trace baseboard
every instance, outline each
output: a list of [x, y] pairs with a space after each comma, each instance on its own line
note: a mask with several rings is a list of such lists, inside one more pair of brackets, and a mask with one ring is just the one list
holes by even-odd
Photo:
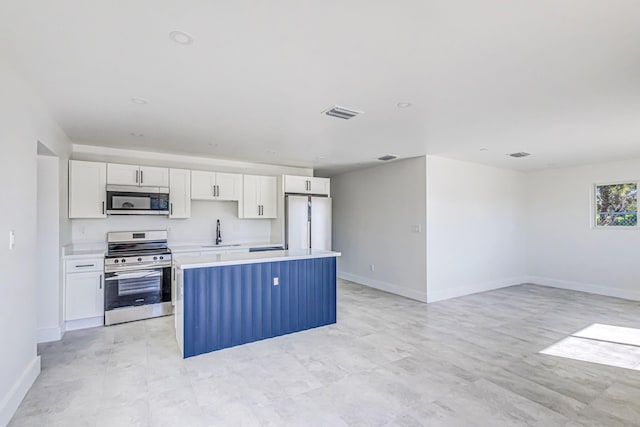
[[544, 277], [536, 276], [527, 277], [527, 283], [529, 283], [563, 289], [583, 292], [631, 300], [640, 301], [640, 291], [618, 289], [592, 284]]
[[99, 316], [101, 317], [97, 317], [67, 321], [66, 320], [64, 327], [66, 331], [71, 331], [81, 329], [96, 327], [100, 326], [104, 326], [104, 316]]
[[26, 368], [16, 383], [12, 386], [7, 395], [3, 397], [0, 403], [0, 426], [6, 426], [9, 422], [25, 396], [33, 384], [40, 372], [40, 356], [36, 356]]
[[428, 303], [474, 294], [516, 285], [528, 282], [529, 277], [513, 277], [494, 281], [481, 282], [463, 286], [451, 287], [445, 289], [433, 291], [429, 290], [430, 286], [428, 282], [427, 286]]
[[37, 343], [43, 343], [55, 341], [59, 341], [62, 337], [63, 333], [61, 327], [52, 327], [48, 328], [41, 328], [37, 330]]
[[354, 282], [380, 290], [412, 299], [422, 302], [427, 302], [427, 296], [426, 292], [421, 292], [400, 287], [389, 283], [368, 278], [343, 272], [337, 272], [338, 278]]

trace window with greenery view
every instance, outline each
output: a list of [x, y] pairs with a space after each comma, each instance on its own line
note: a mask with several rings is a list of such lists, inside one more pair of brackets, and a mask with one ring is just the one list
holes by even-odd
[[637, 226], [637, 182], [630, 183], [599, 185], [595, 185], [595, 203], [596, 201], [595, 223], [597, 227], [633, 227]]

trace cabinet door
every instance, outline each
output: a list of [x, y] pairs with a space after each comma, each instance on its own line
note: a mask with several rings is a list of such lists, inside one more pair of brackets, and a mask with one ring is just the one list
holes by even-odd
[[204, 171], [195, 171], [191, 171], [191, 198], [194, 200], [214, 200], [215, 173]]
[[239, 200], [242, 186], [242, 175], [238, 174], [222, 173], [216, 173], [216, 184], [218, 187], [217, 200], [226, 200], [235, 201]]
[[276, 177], [268, 176], [262, 176], [260, 179], [260, 189], [259, 193], [260, 197], [261, 213], [260, 218], [277, 218], [277, 181]]
[[310, 193], [320, 195], [330, 195], [330, 178], [310, 177], [309, 182]]
[[74, 273], [66, 275], [65, 292], [65, 321], [104, 316], [104, 301], [103, 274], [100, 272], [92, 272], [90, 273]]
[[106, 163], [91, 162], [71, 160], [69, 163], [69, 218], [106, 218], [106, 184], [107, 168]]
[[250, 175], [244, 175], [243, 180], [243, 218], [261, 218], [260, 213], [259, 192], [260, 176]]
[[170, 178], [169, 182], [170, 194], [169, 218], [190, 218], [191, 202], [191, 171], [183, 169], [170, 169], [169, 172]]
[[285, 191], [287, 193], [303, 193], [301, 194], [309, 193], [309, 183], [310, 177], [300, 176], [286, 175], [284, 179]]
[[136, 165], [114, 164], [110, 163], [107, 166], [107, 184], [116, 185], [139, 185], [139, 167]]
[[145, 186], [169, 187], [169, 168], [142, 166], [140, 168], [140, 185]]

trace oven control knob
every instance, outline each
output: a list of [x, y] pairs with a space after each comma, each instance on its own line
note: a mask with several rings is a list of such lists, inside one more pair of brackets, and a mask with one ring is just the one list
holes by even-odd
[[137, 262], [141, 262], [142, 260], [143, 259], [139, 257], [137, 260], [139, 261]]
[[163, 260], [163, 256], [160, 256], [160, 260]]
[[121, 261], [123, 263], [127, 262], [125, 261], [127, 260], [123, 258]]
[[154, 261], [158, 259], [158, 257], [154, 256], [153, 259]]
[[119, 263], [119, 261], [120, 260], [116, 259], [115, 258], [114, 263]]

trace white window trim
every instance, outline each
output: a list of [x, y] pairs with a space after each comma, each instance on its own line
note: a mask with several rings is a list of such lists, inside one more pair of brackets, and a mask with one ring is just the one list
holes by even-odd
[[[590, 218], [591, 228], [594, 230], [640, 230], [640, 219], [635, 226], [599, 226], [596, 222], [596, 186], [612, 185], [632, 183], [636, 183], [636, 188], [640, 193], [640, 179], [630, 179], [628, 180], [606, 181], [593, 183], [590, 187]], [[638, 212], [640, 215], [640, 208]]]

